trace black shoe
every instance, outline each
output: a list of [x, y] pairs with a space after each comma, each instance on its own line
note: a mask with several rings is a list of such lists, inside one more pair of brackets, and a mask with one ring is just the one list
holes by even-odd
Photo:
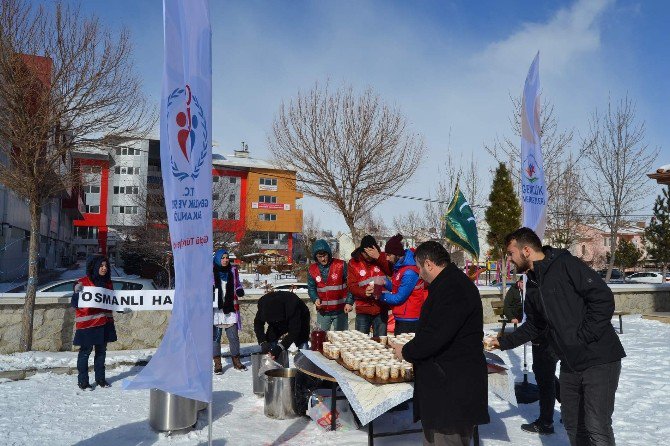
[[537, 420], [532, 423], [524, 424], [521, 425], [521, 429], [527, 432], [540, 434], [541, 435], [548, 435], [554, 433], [554, 429], [553, 424], [545, 424], [540, 422], [540, 420]]
[[111, 387], [111, 383], [110, 385], [106, 380], [97, 380], [96, 383], [99, 387], [106, 388], [107, 388]]
[[82, 390], [88, 390], [92, 391], [93, 389], [93, 388], [90, 384], [86, 383], [78, 383], [78, 387]]

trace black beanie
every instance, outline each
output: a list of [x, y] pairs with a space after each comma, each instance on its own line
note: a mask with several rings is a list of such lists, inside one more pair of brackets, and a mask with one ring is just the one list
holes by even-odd
[[360, 244], [360, 248], [363, 249], [371, 247], [376, 247], [379, 251], [379, 246], [376, 241], [374, 237], [370, 235], [365, 235], [362, 239]]

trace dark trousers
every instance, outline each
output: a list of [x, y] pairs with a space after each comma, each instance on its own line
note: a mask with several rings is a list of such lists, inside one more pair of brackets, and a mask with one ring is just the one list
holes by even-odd
[[539, 419], [542, 424], [548, 425], [553, 423], [553, 417], [556, 394], [555, 383], [555, 376], [557, 361], [556, 357], [546, 341], [537, 344], [533, 343], [532, 347], [533, 363], [532, 368], [538, 388], [539, 394], [539, 398], [540, 414]]
[[95, 346], [94, 363], [95, 380], [98, 381], [105, 380], [105, 368], [106, 348], [106, 344], [99, 344], [94, 346], [90, 345], [81, 346], [78, 353], [77, 363], [78, 377], [78, 384], [89, 384], [88, 367], [88, 361], [91, 353]]
[[454, 429], [429, 429], [424, 431], [423, 446], [469, 446], [471, 443], [474, 431], [474, 426], [470, 427], [465, 427]]
[[616, 445], [612, 427], [612, 416], [614, 409], [615, 396], [621, 370], [621, 360], [610, 363], [592, 366], [581, 372], [572, 372], [561, 366], [560, 383], [562, 419], [572, 446], [604, 446]]
[[371, 326], [373, 331], [373, 336], [377, 337], [379, 336], [387, 336], [387, 331], [388, 313], [383, 312], [377, 315], [361, 314], [356, 314], [355, 325], [355, 329], [360, 332], [367, 334], [369, 333]]
[[404, 333], [416, 333], [418, 326], [418, 321], [401, 321], [396, 318], [395, 323], [394, 335], [398, 335]]

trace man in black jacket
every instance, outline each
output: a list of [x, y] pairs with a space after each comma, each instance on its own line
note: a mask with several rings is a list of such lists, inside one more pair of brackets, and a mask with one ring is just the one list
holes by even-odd
[[425, 445], [470, 445], [475, 425], [489, 423], [487, 367], [481, 344], [483, 336], [483, 314], [481, 300], [478, 289], [466, 275], [452, 263], [446, 249], [436, 241], [421, 243], [414, 254], [421, 278], [428, 284], [428, 296], [422, 307], [415, 338], [403, 346], [395, 347], [395, 355], [413, 363], [415, 374], [414, 399], [414, 419], [422, 422]]
[[[293, 343], [300, 348], [304, 348], [307, 344], [309, 338], [310, 324], [310, 313], [308, 307], [296, 294], [286, 291], [275, 291], [266, 294], [259, 299], [257, 306], [257, 311], [254, 321], [254, 331], [263, 353], [270, 353], [273, 358], [277, 358]], [[264, 328], [267, 323], [267, 330]]]
[[571, 445], [615, 445], [612, 427], [615, 394], [621, 369], [621, 358], [625, 357], [625, 353], [611, 322], [614, 309], [614, 295], [597, 273], [567, 251], [548, 247], [543, 248], [537, 235], [529, 228], [521, 228], [506, 237], [507, 255], [519, 270], [528, 270], [529, 285], [538, 288], [536, 293], [528, 293], [525, 307], [526, 322], [514, 332], [499, 339], [488, 338], [484, 341], [489, 345], [507, 350], [531, 340], [547, 329], [551, 346], [561, 361], [560, 377], [562, 417]]

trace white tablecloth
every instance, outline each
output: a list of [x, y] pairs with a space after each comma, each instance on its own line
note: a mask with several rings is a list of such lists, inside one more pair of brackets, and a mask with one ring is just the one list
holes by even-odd
[[[351, 372], [333, 360], [329, 360], [319, 353], [309, 350], [300, 350], [306, 357], [325, 372], [332, 376], [338, 383], [360, 421], [364, 425], [401, 403], [413, 397], [414, 383], [402, 383], [378, 385], [370, 383], [363, 378]], [[514, 383], [511, 374], [506, 372], [488, 374], [489, 390], [498, 396], [516, 406], [516, 400], [514, 392]], [[504, 367], [504, 362], [494, 361], [487, 354], [487, 359]]]

